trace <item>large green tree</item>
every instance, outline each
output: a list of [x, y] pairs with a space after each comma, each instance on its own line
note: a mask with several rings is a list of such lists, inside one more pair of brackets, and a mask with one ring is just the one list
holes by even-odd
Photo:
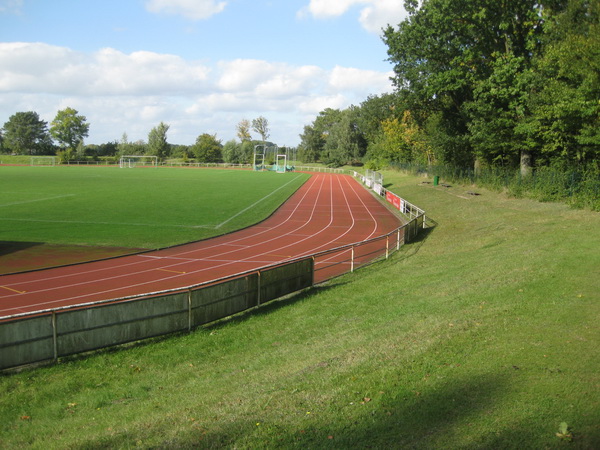
[[223, 158], [222, 151], [222, 144], [216, 137], [216, 135], [212, 135], [207, 133], [203, 133], [197, 137], [195, 144], [190, 148], [198, 162], [213, 163], [222, 162]]
[[52, 143], [47, 127], [47, 122], [43, 121], [36, 112], [31, 111], [27, 112], [18, 112], [12, 115], [3, 127], [3, 144], [5, 149], [16, 154], [28, 154], [32, 155], [49, 153], [52, 149]]
[[321, 156], [321, 160], [325, 163], [330, 166], [338, 167], [350, 163], [355, 163], [359, 161], [364, 153], [365, 148], [363, 139], [353, 120], [353, 109], [342, 110], [340, 121], [332, 125], [327, 135], [324, 147]]
[[90, 126], [86, 121], [86, 117], [78, 114], [78, 111], [70, 107], [68, 107], [63, 110], [58, 111], [56, 116], [50, 125], [50, 133], [54, 139], [58, 141], [63, 147], [69, 148], [74, 150], [88, 135]]
[[161, 121], [159, 125], [153, 128], [149, 133], [148, 140], [147, 155], [157, 156], [159, 160], [162, 160], [168, 156], [169, 156], [170, 147], [167, 141], [167, 133], [170, 127], [169, 125], [164, 123]]
[[[432, 142], [441, 146], [436, 150], [447, 163], [464, 165], [480, 157], [493, 160], [495, 156], [486, 154], [491, 147], [489, 142], [479, 146], [482, 141], [471, 137], [471, 121], [475, 114], [484, 109], [482, 104], [499, 85], [506, 89], [502, 83], [513, 83], [517, 80], [516, 86], [523, 90], [515, 95], [523, 97], [531, 88], [520, 75], [531, 68], [533, 58], [540, 52], [545, 10], [552, 7], [560, 8], [567, 0], [423, 0], [420, 5], [417, 0], [407, 0], [405, 4], [410, 16], [395, 29], [389, 26], [383, 36], [388, 48], [389, 59], [394, 65], [394, 84], [402, 93], [415, 117], [423, 122], [435, 117], [436, 137]], [[501, 95], [495, 99], [498, 118], [489, 110], [487, 120], [504, 122], [516, 106]], [[504, 132], [496, 138], [499, 144], [508, 132], [514, 145], [518, 144], [515, 127], [518, 121], [513, 117], [513, 123], [493, 124]], [[531, 146], [512, 147], [510, 153], [520, 153], [519, 163], [529, 165]], [[501, 66], [510, 59], [512, 73], [507, 73]]]
[[546, 22], [545, 50], [543, 54], [536, 62], [535, 71], [541, 75], [531, 95], [530, 106], [532, 113], [524, 128], [540, 146], [540, 158], [547, 164], [586, 166], [592, 164], [598, 165], [600, 160], [600, 0], [571, 0], [565, 10], [554, 16]]

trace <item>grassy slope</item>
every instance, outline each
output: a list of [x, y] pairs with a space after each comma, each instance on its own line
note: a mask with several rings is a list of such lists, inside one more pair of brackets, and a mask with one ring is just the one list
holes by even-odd
[[[0, 377], [0, 447], [124, 447], [133, 446], [262, 448], [266, 447], [329, 448], [459, 447], [514, 448], [596, 448], [600, 445], [599, 280], [600, 219], [597, 213], [571, 210], [559, 205], [511, 199], [485, 191], [478, 197], [460, 198], [466, 189], [419, 186], [419, 179], [386, 173], [391, 188], [430, 212], [437, 225], [423, 240], [405, 247], [389, 261], [377, 264], [286, 301], [275, 303], [248, 315], [190, 334], [118, 351], [109, 351], [56, 366]], [[572, 444], [555, 435], [564, 420], [574, 435]]]

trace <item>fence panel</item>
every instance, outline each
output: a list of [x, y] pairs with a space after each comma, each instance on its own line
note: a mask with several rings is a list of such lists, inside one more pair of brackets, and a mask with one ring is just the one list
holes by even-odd
[[51, 315], [47, 315], [20, 320], [20, 321], [0, 323], [0, 369], [9, 368], [41, 361], [50, 360], [54, 358], [54, 335]]
[[328, 251], [314, 256], [314, 282], [319, 283], [349, 272], [353, 269], [352, 263], [353, 259], [353, 247], [349, 247], [338, 250]]
[[382, 258], [386, 256], [386, 252], [387, 238], [385, 237], [375, 239], [364, 243], [361, 243], [355, 246], [354, 255], [354, 269], [355, 269], [368, 264], [376, 259]]
[[260, 296], [259, 300], [261, 304], [308, 287], [312, 286], [313, 282], [313, 261], [311, 257], [303, 260], [262, 271], [260, 274]]
[[134, 341], [188, 329], [188, 303], [187, 292], [181, 293], [97, 306], [98, 307], [63, 311], [56, 317], [58, 356], [64, 356], [105, 347]]
[[208, 286], [191, 292], [191, 325], [195, 327], [221, 319], [248, 309], [258, 305], [258, 274], [254, 274], [217, 284]]

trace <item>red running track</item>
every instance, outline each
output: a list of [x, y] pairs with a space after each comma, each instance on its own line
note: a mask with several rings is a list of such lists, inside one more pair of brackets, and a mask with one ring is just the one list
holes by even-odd
[[98, 301], [185, 287], [303, 256], [380, 236], [396, 229], [402, 222], [349, 175], [315, 174], [268, 219], [255, 226], [223, 236], [158, 251], [102, 261], [25, 273], [0, 276], [0, 317]]

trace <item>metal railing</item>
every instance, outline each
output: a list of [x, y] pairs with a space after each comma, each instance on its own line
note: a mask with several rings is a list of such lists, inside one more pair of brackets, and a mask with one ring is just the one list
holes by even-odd
[[342, 246], [226, 277], [184, 287], [131, 296], [8, 316], [0, 318], [0, 370], [45, 361], [57, 361], [60, 357], [192, 329], [259, 306], [280, 297], [302, 290], [386, 258], [414, 239], [425, 226], [425, 211], [385, 190], [386, 199], [408, 218], [408, 222], [388, 233], [369, 240]]

